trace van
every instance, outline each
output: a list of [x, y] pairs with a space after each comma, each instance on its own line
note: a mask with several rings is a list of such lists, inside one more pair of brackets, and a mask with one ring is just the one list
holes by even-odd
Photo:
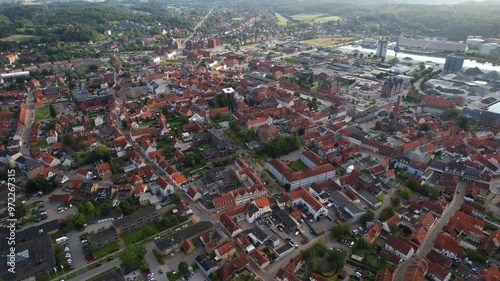
[[68, 241], [68, 237], [64, 236], [60, 237], [56, 239], [56, 243], [58, 244]]

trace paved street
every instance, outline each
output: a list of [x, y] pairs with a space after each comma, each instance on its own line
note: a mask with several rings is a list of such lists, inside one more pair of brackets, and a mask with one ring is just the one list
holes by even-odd
[[105, 263], [99, 267], [95, 268], [77, 276], [71, 279], [71, 281], [87, 281], [91, 279], [93, 277], [102, 273], [103, 272], [108, 270], [112, 268], [118, 268], [120, 265], [120, 261], [119, 259], [115, 259], [113, 260]]
[[399, 265], [396, 270], [393, 274], [393, 280], [397, 281], [402, 280], [409, 266], [413, 260], [424, 257], [429, 253], [433, 246], [434, 241], [437, 235], [443, 228], [449, 220], [452, 215], [459, 209], [462, 204], [464, 200], [464, 195], [466, 188], [466, 182], [460, 182], [457, 188], [460, 192], [460, 193], [455, 192], [453, 201], [450, 204], [439, 220], [436, 222], [429, 232], [426, 239], [415, 256], [409, 259], [405, 262]]

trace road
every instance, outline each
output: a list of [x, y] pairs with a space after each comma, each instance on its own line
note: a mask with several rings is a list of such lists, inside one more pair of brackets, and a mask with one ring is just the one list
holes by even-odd
[[20, 152], [24, 155], [29, 155], [29, 139], [31, 127], [34, 121], [34, 115], [35, 111], [34, 102], [33, 92], [30, 90], [27, 94], [26, 103], [27, 101], [27, 125], [24, 129], [23, 133], [21, 136], [21, 145]]
[[[452, 215], [459, 209], [462, 204], [464, 200], [464, 196], [466, 188], [466, 182], [460, 182], [454, 195], [453, 200], [443, 214], [429, 231], [426, 239], [415, 256], [409, 259], [398, 266], [393, 274], [393, 280], [398, 281], [403, 280], [404, 275], [407, 271], [410, 264], [416, 259], [424, 257], [429, 253], [433, 246], [434, 241], [438, 233], [440, 233], [443, 228], [448, 222]], [[461, 193], [456, 193], [458, 189]]]
[[186, 42], [190, 40], [194, 35], [195, 34], [197, 29], [202, 26], [204, 22], [212, 12], [215, 9], [213, 8], [209, 10], [209, 11], [205, 16], [194, 28], [191, 34], [186, 39], [182, 44], [181, 48], [180, 49], [182, 55], [182, 50], [185, 49], [186, 45]]

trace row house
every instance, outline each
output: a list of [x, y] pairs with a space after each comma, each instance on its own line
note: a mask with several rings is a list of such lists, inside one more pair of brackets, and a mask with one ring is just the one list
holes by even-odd
[[390, 235], [387, 240], [386, 244], [384, 245], [384, 249], [402, 258], [403, 261], [405, 261], [412, 257], [415, 253], [415, 247], [407, 241], [402, 238], [398, 237], [399, 236]]
[[328, 214], [328, 210], [310, 193], [305, 189], [305, 188], [301, 187], [297, 189], [288, 193], [288, 196], [292, 203], [292, 206], [296, 206], [301, 205], [305, 206], [309, 212], [315, 219], [319, 219], [319, 218]]
[[239, 205], [244, 204], [251, 201], [256, 200], [259, 198], [265, 197], [268, 195], [268, 191], [265, 187], [265, 186], [261, 184], [257, 184], [252, 186], [241, 188], [231, 191], [232, 196], [234, 197], [234, 201], [235, 205]]
[[265, 214], [272, 212], [271, 205], [269, 199], [266, 197], [262, 197], [258, 199], [257, 199], [247, 208], [246, 209], [246, 219], [249, 223], [253, 223], [255, 220], [259, 218]]
[[276, 159], [272, 159], [267, 163], [267, 167], [277, 180], [283, 184], [290, 186], [290, 190], [294, 190], [301, 186], [308, 186], [315, 182], [327, 180], [336, 176], [336, 171], [334, 167], [330, 164], [326, 164], [312, 168], [302, 171], [295, 172], [280, 160]]

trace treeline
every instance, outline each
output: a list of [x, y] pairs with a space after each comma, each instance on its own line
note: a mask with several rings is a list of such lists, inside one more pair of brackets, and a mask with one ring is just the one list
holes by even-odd
[[150, 4], [139, 4], [130, 7], [118, 4], [98, 3], [74, 3], [69, 4], [37, 5], [27, 5], [5, 4], [0, 7], [0, 38], [16, 34], [23, 34], [40, 36], [39, 42], [63, 41], [68, 42], [96, 41], [106, 28], [123, 20], [129, 20], [139, 24], [147, 25], [154, 27], [146, 33], [155, 32], [161, 32], [160, 28], [169, 29], [174, 27], [183, 28], [189, 27], [193, 24], [189, 19], [178, 14], [173, 13], [160, 5]]
[[376, 22], [383, 26], [392, 34], [396, 35], [400, 34], [403, 28], [418, 30], [427, 35], [447, 37], [451, 40], [464, 40], [469, 35], [481, 35], [487, 37], [500, 37], [500, 30], [497, 25], [500, 20], [500, 5], [493, 2], [471, 2], [453, 5], [421, 5], [392, 3], [388, 4], [368, 4], [329, 0], [305, 1], [276, 7], [277, 11], [283, 14], [291, 15], [301, 13], [326, 13], [348, 19], [354, 24], [358, 21], [363, 22]]

